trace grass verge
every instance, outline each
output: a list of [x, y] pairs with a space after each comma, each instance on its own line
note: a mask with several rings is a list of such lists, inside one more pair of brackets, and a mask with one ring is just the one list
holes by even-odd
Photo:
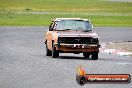
[[[119, 26], [123, 27], [128, 26], [132, 26], [132, 2], [115, 2], [107, 0], [25, 0], [27, 1], [19, 0], [1, 0], [0, 7], [0, 26], [45, 26], [49, 25], [52, 19], [58, 17], [75, 17], [86, 18], [91, 20], [94, 26]], [[39, 12], [37, 13], [34, 12]]]
[[49, 25], [52, 19], [59, 17], [75, 17], [86, 18], [90, 20], [92, 21], [90, 22], [92, 22], [94, 26], [132, 26], [132, 16], [130, 15], [125, 16], [119, 15], [106, 15], [90, 14], [89, 13], [85, 14], [87, 13], [83, 14], [74, 13], [69, 14], [61, 13], [63, 14], [55, 13], [41, 14], [25, 13], [0, 13], [0, 25], [3, 26], [12, 26], [10, 25], [15, 26], [45, 26]]

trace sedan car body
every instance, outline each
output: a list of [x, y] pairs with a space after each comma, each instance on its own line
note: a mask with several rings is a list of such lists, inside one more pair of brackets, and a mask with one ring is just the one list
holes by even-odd
[[91, 55], [93, 60], [97, 60], [98, 59], [99, 47], [100, 47], [99, 43], [99, 39], [97, 34], [93, 31], [93, 27], [91, 23], [88, 19], [74, 18], [57, 18], [53, 20], [49, 27], [49, 29], [46, 34], [46, 38], [45, 42], [46, 46], [46, 55], [49, 56], [53, 56], [51, 57], [55, 58], [59, 56], [59, 53], [74, 53], [78, 54], [79, 53], [83, 53], [83, 56], [87, 58]]

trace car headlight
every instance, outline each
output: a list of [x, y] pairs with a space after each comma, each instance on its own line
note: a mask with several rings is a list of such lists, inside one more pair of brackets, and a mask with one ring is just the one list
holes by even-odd
[[98, 38], [92, 38], [92, 43], [97, 43], [95, 44], [99, 43], [99, 42]]
[[61, 43], [65, 41], [65, 38], [61, 37], [58, 37], [58, 43]]

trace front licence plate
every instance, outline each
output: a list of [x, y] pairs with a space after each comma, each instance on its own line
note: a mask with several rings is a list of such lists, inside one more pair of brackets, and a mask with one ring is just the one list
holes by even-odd
[[74, 45], [73, 48], [84, 48], [84, 45]]

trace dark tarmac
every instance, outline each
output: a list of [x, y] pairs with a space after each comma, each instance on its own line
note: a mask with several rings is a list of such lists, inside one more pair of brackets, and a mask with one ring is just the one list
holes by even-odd
[[[59, 58], [53, 58], [45, 56], [45, 48], [44, 39], [45, 35], [44, 35], [48, 27], [0, 27], [0, 88], [130, 88], [132, 87], [132, 83], [126, 84], [87, 84], [83, 86], [78, 85], [76, 81], [76, 68], [80, 65], [81, 65], [86, 69], [87, 73], [92, 74], [128, 74], [132, 75], [132, 57], [128, 56], [123, 56], [117, 55], [107, 54], [100, 52], [98, 60], [91, 60], [83, 58], [83, 54], [68, 54], [62, 53]], [[128, 41], [132, 41], [132, 27], [96, 27], [95, 30], [98, 34], [100, 38], [100, 42], [103, 43], [109, 42]]]

